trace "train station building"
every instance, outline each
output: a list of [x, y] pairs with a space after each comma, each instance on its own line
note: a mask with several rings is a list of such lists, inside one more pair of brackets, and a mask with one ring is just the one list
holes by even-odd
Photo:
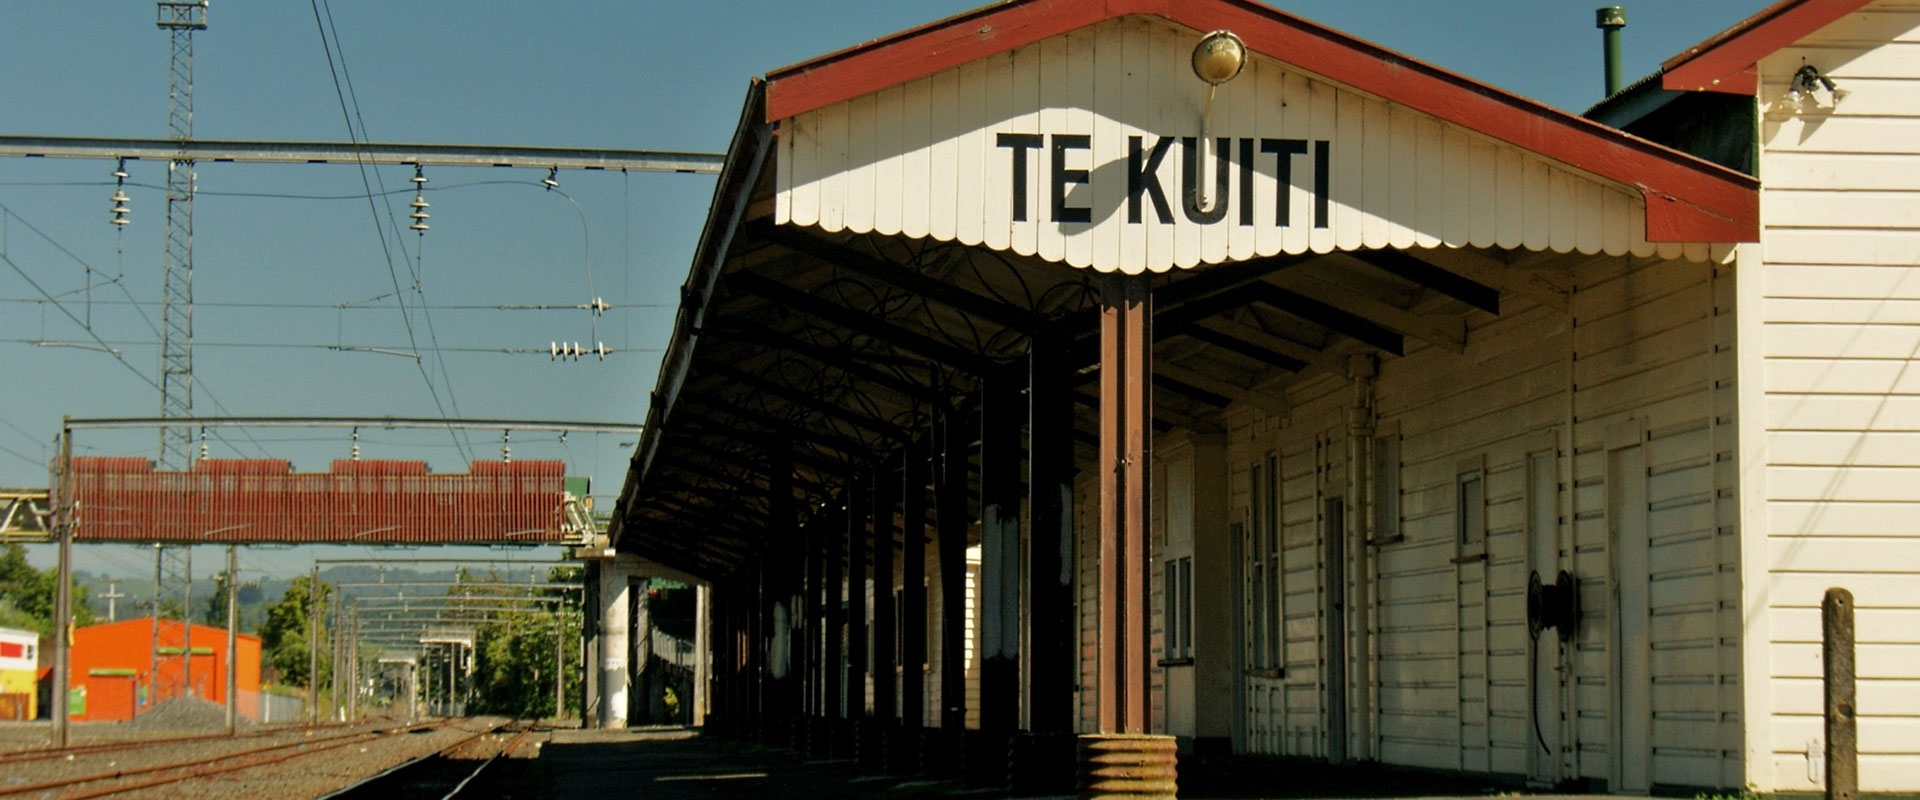
[[1236, 0], [1011, 0], [770, 73], [749, 87], [612, 525], [612, 548], [711, 587], [704, 720], [710, 729], [857, 759], [878, 770], [991, 774], [1040, 787], [1073, 776], [1074, 746], [1120, 748], [1158, 776], [1164, 753], [1270, 755], [1460, 772], [1605, 792], [1741, 788], [1764, 794], [1819, 791], [1831, 747], [1823, 686], [1823, 602], [1853, 619], [1857, 696], [1845, 709], [1864, 793], [1920, 793], [1920, 447], [1920, 377], [1920, 49], [1920, 5], [1908, 0], [1785, 0], [1679, 56], [1584, 116], [1570, 115], [1258, 4]]

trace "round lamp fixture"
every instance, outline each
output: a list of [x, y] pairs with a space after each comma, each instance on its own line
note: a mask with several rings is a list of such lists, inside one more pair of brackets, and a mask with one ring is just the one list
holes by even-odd
[[1247, 60], [1247, 51], [1244, 42], [1235, 34], [1226, 30], [1217, 30], [1203, 36], [1192, 53], [1192, 67], [1195, 74], [1208, 84], [1217, 86], [1234, 78], [1242, 71]]

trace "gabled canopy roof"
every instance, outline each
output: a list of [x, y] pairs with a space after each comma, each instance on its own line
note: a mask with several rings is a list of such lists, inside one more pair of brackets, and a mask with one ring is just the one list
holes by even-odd
[[[983, 425], [987, 387], [1029, 375], [1030, 356], [1044, 354], [1045, 391], [1074, 407], [1043, 425], [1042, 438], [1087, 452], [1095, 437], [1099, 317], [1091, 275], [1066, 260], [898, 229], [780, 223], [780, 194], [809, 117], [841, 117], [909, 86], [1018, 57], [1021, 50], [1096, 38], [1102, 25], [1169, 34], [1232, 28], [1264, 62], [1366, 101], [1486, 150], [1515, 149], [1528, 162], [1604, 191], [1629, 228], [1639, 224], [1641, 204], [1661, 258], [1709, 259], [1709, 244], [1747, 240], [1757, 235], [1757, 183], [1750, 178], [1242, 0], [1014, 0], [779, 71], [750, 88], [687, 280], [647, 416], [609, 531], [614, 547], [710, 580], [723, 579], [794, 546], [801, 518], [828, 524], [858, 486], [900, 479], [903, 465], [932, 441], [938, 425]], [[1433, 243], [1263, 255], [1154, 274], [1154, 428], [1221, 433], [1231, 407], [1284, 416], [1293, 381], [1346, 373], [1354, 357], [1393, 358], [1430, 346], [1461, 353], [1470, 319], [1539, 305], [1569, 309], [1568, 272], [1595, 256], [1535, 242]], [[884, 541], [925, 527], [901, 506], [875, 527]], [[1149, 51], [1177, 70], [1185, 47]], [[1158, 138], [1177, 135], [1169, 125], [1145, 131]]]
[[1756, 64], [1760, 59], [1869, 4], [1873, 0], [1783, 0], [1662, 63], [1662, 84], [1664, 88], [1679, 91], [1705, 91], [1752, 96], [1757, 89]]
[[[1238, 34], [1253, 51], [1301, 67], [1336, 82], [1642, 191], [1647, 205], [1646, 239], [1656, 242], [1733, 242], [1758, 240], [1757, 184], [1752, 178], [1246, 0], [1011, 0], [768, 73], [766, 120], [782, 120], [1108, 20], [1131, 15], [1150, 15], [1199, 31], [1226, 29]], [[1810, 5], [1833, 4], [1837, 0], [1802, 0]]]

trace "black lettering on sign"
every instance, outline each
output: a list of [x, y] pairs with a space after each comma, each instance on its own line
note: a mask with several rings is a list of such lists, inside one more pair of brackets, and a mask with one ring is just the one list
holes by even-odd
[[[1325, 140], [1220, 137], [1206, 143], [1214, 148], [1210, 193], [1201, 192], [1206, 182], [1206, 149], [1198, 137], [1159, 136], [1150, 144], [1140, 135], [1128, 135], [1126, 214], [1129, 225], [1145, 222], [1144, 206], [1150, 202], [1158, 224], [1173, 224], [1175, 220], [1160, 170], [1176, 142], [1181, 145], [1180, 191], [1184, 218], [1197, 225], [1221, 223], [1236, 206], [1238, 226], [1255, 226], [1259, 211], [1254, 204], [1261, 156], [1273, 156], [1272, 175], [1275, 190], [1274, 225], [1284, 229], [1295, 224], [1291, 200], [1295, 183], [1294, 157], [1310, 157], [1313, 175], [1309, 191], [1313, 200], [1310, 225], [1321, 230], [1330, 227], [1331, 141]], [[1095, 176], [1094, 170], [1068, 167], [1069, 151], [1092, 151], [1093, 143], [1090, 134], [997, 133], [997, 148], [1011, 150], [1011, 222], [1028, 222], [1031, 216], [1028, 182], [1032, 175], [1031, 152], [1043, 150], [1047, 163], [1050, 221], [1057, 223], [1092, 223], [1095, 208], [1069, 205], [1069, 188], [1109, 179]]]
[[1129, 156], [1128, 223], [1142, 223], [1141, 198], [1143, 193], [1147, 194], [1161, 223], [1173, 223], [1169, 205], [1163, 188], [1158, 177], [1158, 171], [1173, 143], [1173, 137], [1161, 137], [1144, 158], [1142, 149], [1143, 137], [1129, 135]]
[[1260, 145], [1262, 154], [1272, 154], [1276, 156], [1275, 174], [1277, 203], [1276, 208], [1275, 224], [1283, 228], [1292, 225], [1291, 202], [1292, 172], [1292, 156], [1306, 154], [1308, 146], [1306, 140], [1294, 139], [1260, 139]]
[[1039, 134], [999, 133], [996, 138], [997, 147], [1013, 149], [1012, 174], [1012, 221], [1027, 221], [1028, 217], [1027, 187], [1028, 175], [1028, 151], [1040, 148], [1044, 138]]
[[1088, 184], [1090, 173], [1086, 169], [1067, 169], [1065, 152], [1070, 149], [1091, 150], [1091, 140], [1089, 135], [1053, 134], [1051, 139], [1052, 179], [1052, 208], [1053, 220], [1057, 222], [1088, 223], [1092, 221], [1092, 209], [1088, 207], [1067, 207], [1066, 184]]
[[1183, 137], [1182, 188], [1184, 211], [1187, 219], [1197, 224], [1211, 224], [1224, 220], [1229, 202], [1229, 151], [1232, 139], [1220, 138], [1215, 141], [1216, 162], [1212, 208], [1202, 210], [1200, 163], [1202, 154], [1196, 137]]
[[1315, 203], [1313, 224], [1315, 228], [1328, 228], [1330, 223], [1329, 202], [1330, 142], [1326, 140], [1317, 140], [1314, 144], [1315, 172], [1314, 191]]

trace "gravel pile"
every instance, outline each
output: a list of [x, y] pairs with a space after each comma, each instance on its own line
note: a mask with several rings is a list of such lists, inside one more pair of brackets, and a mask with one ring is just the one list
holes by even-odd
[[[224, 731], [226, 716], [226, 706], [202, 699], [181, 697], [162, 701], [124, 725], [128, 727], [144, 730], [193, 731]], [[243, 716], [236, 718], [236, 730], [254, 727], [254, 723]]]

